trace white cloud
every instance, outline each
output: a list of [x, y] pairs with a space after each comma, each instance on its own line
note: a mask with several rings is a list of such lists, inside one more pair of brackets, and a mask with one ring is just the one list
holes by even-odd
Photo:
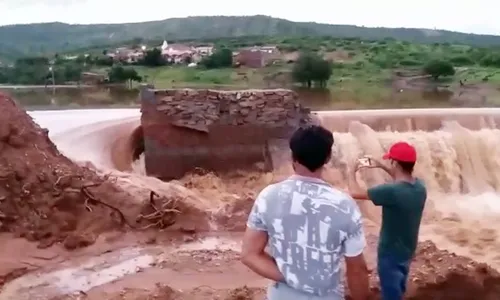
[[335, 24], [350, 24], [367, 26], [435, 28], [459, 31], [500, 35], [500, 24], [495, 15], [495, 5], [493, 0], [460, 1], [440, 0], [401, 1], [391, 0], [354, 0], [344, 1], [310, 0], [303, 2], [298, 2], [279, 0], [257, 0], [238, 2], [233, 2], [226, 0], [216, 0], [208, 1], [192, 0], [188, 2], [173, 2], [162, 0], [121, 1], [114, 0], [0, 0], [1, 25], [23, 23], [51, 22], [55, 21], [86, 24], [93, 23], [113, 23], [136, 22], [200, 15], [246, 15], [263, 14], [298, 21], [311, 21]]

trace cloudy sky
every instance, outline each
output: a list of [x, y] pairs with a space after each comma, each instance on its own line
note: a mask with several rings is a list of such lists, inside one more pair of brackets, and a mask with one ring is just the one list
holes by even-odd
[[217, 0], [203, 1], [199, 0], [181, 1], [153, 0], [34, 0], [0, 0], [0, 25], [60, 21], [60, 22], [85, 24], [96, 23], [113, 23], [136, 22], [200, 15], [248, 15], [263, 14], [295, 21], [312, 21], [324, 23], [361, 25], [365, 26], [435, 28], [459, 31], [500, 35], [500, 20], [497, 16], [494, 0], [457, 1], [447, 0], [425, 0], [411, 1], [389, 0], [351, 0], [343, 1], [321, 0], [294, 1], [276, 0], [261, 0], [241, 1]]

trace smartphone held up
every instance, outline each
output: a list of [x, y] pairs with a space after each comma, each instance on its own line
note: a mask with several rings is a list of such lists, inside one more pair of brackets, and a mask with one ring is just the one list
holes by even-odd
[[358, 161], [360, 165], [360, 166], [365, 167], [371, 167], [372, 165], [372, 161], [371, 157], [367, 156], [365, 156], [363, 157], [358, 159]]

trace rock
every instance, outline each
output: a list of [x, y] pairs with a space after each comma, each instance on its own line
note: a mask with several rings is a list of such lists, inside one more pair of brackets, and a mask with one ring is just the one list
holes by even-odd
[[199, 131], [208, 132], [208, 124], [230, 124], [239, 125], [252, 124], [273, 125], [284, 124], [303, 124], [308, 121], [309, 110], [302, 107], [295, 92], [283, 89], [275, 90], [254, 90], [232, 91], [200, 90], [186, 89], [184, 90], [169, 90], [157, 91], [156, 94], [161, 97], [156, 109], [164, 113], [166, 117], [170, 119], [173, 125], [189, 128]]
[[64, 241], [63, 244], [65, 248], [69, 250], [73, 250], [78, 248], [85, 247], [94, 243], [95, 239], [95, 237], [87, 234], [75, 234], [77, 233], [69, 235]]

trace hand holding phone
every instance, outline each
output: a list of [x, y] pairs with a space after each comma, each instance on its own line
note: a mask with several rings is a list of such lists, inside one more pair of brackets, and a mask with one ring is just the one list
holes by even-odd
[[372, 161], [371, 157], [364, 156], [366, 157], [363, 157], [359, 159], [358, 160], [359, 166], [366, 167], [371, 167], [372, 165]]

